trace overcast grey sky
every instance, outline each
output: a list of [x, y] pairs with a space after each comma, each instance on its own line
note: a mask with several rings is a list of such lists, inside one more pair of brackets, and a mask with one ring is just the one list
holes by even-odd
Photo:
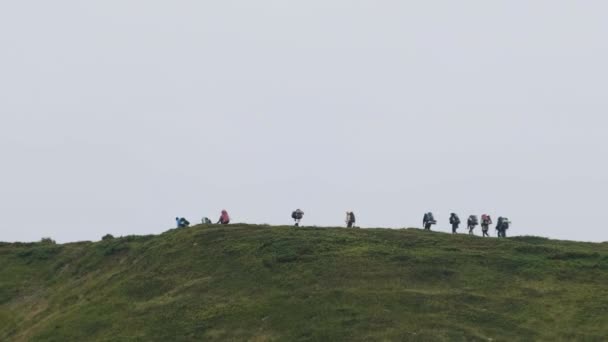
[[203, 215], [216, 219], [225, 207], [236, 222], [291, 224], [290, 212], [298, 207], [305, 211], [304, 225], [342, 225], [345, 210], [354, 210], [362, 227], [391, 227], [420, 226], [424, 211], [433, 211], [441, 222], [437, 230], [448, 231], [448, 213], [507, 215], [514, 223], [510, 233], [595, 241], [608, 241], [604, 206], [608, 192], [607, 129], [608, 96], [607, 1], [451, 1], [314, 0], [300, 1], [199, 1], [58, 0], [0, 2], [0, 241], [29, 241], [48, 236], [60, 241], [96, 240], [106, 233], [117, 235], [160, 233], [173, 226], [177, 214], [198, 222]]

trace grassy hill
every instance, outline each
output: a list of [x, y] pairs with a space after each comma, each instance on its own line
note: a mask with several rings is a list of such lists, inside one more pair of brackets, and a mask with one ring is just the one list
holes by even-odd
[[94, 243], [87, 242], [58, 245], [47, 243], [0, 244], [0, 341], [81, 341], [90, 340], [121, 341], [132, 340], [151, 341], [251, 340], [256, 341], [324, 340], [500, 341], [561, 340], [608, 341], [608, 244], [577, 243], [529, 237], [501, 240], [428, 232], [417, 230], [303, 228], [233, 225], [228, 227], [202, 226], [170, 231], [158, 236], [123, 237]]

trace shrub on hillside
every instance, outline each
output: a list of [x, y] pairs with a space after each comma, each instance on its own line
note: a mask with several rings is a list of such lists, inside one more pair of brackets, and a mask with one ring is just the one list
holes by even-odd
[[40, 242], [41, 243], [43, 244], [54, 245], [56, 244], [56, 241], [50, 238], [46, 237], [47, 238], [42, 238]]
[[103, 255], [108, 256], [120, 254], [126, 252], [130, 249], [128, 243], [124, 241], [124, 239], [107, 238], [103, 239], [102, 243], [98, 244], [97, 247], [98, 249]]
[[47, 239], [51, 241], [41, 241], [42, 245], [25, 249], [18, 252], [17, 255], [21, 258], [26, 259], [28, 264], [35, 261], [46, 260], [51, 259], [59, 253], [62, 247], [56, 245], [52, 239]]
[[104, 241], [113, 240], [114, 238], [114, 236], [110, 234], [107, 234], [102, 237], [102, 241]]

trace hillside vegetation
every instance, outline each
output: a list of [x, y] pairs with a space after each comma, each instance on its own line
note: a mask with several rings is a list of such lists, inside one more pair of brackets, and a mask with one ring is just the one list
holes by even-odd
[[65, 244], [31, 243], [0, 244], [0, 341], [200, 341], [204, 340], [301, 341], [371, 340], [468, 341], [604, 341], [608, 340], [608, 244], [577, 243], [530, 237], [511, 238], [502, 240], [428, 232], [417, 230], [305, 228], [235, 225], [223, 227], [212, 225], [173, 230], [157, 236], [133, 236], [102, 241]]

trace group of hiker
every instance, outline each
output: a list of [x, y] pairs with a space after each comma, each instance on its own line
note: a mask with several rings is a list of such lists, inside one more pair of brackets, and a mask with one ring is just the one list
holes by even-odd
[[[483, 237], [489, 237], [488, 231], [491, 224], [493, 224], [491, 216], [487, 214], [483, 214], [481, 217], [481, 223], [476, 215], [470, 215], [467, 220], [467, 226], [470, 235], [474, 235], [474, 230], [476, 226], [481, 225]], [[495, 228], [499, 238], [507, 238], [506, 231], [509, 229], [511, 222], [507, 217], [499, 217]], [[423, 222], [424, 230], [430, 230], [433, 225], [437, 224], [437, 223], [432, 212], [424, 213]], [[452, 227], [452, 233], [456, 234], [461, 222], [459, 217], [455, 212], [450, 214], [449, 222]]]
[[[355, 213], [351, 211], [347, 211], [346, 213], [346, 217], [345, 221], [347, 229], [348, 228], [357, 228], [353, 225], [356, 223]], [[291, 216], [294, 221], [294, 226], [299, 227], [301, 221], [304, 215], [304, 212], [300, 209], [295, 209], [297, 210], [293, 211]]]
[[[219, 219], [216, 224], [221, 224], [225, 225], [230, 223], [230, 217], [227, 211], [226, 210], [222, 210]], [[186, 219], [183, 217], [177, 217], [175, 218], [177, 225], [178, 228], [185, 228], [190, 226], [190, 222]], [[212, 224], [212, 222], [209, 218], [205, 217], [203, 217], [201, 221], [202, 224]]]
[[[300, 209], [295, 209], [297, 210], [293, 211], [291, 216], [294, 221], [296, 227], [299, 227], [300, 223], [304, 216], [304, 212]], [[345, 220], [347, 228], [353, 228], [356, 221], [355, 214], [351, 211], [346, 211], [346, 220]], [[222, 210], [220, 217], [217, 224], [230, 224], [230, 217], [226, 210]], [[185, 228], [190, 226], [190, 222], [183, 217], [176, 217], [177, 228]], [[201, 221], [202, 224], [212, 224], [212, 221], [208, 217], [203, 217]]]
[[[476, 215], [470, 215], [467, 220], [467, 227], [470, 235], [474, 235], [474, 230], [476, 226], [481, 225], [483, 237], [489, 237], [489, 227], [493, 224], [491, 216], [487, 214], [483, 214], [480, 221]], [[511, 221], [505, 217], [499, 217], [496, 225], [496, 229], [499, 238], [506, 238], [506, 231], [510, 228]], [[432, 212], [426, 212], [423, 218], [423, 226], [425, 230], [431, 230], [431, 227], [437, 223]], [[452, 227], [452, 233], [456, 234], [461, 222], [459, 217], [455, 212], [450, 214], [449, 222]], [[292, 212], [291, 218], [294, 220], [294, 226], [299, 227], [305, 213], [299, 208]], [[345, 222], [347, 228], [355, 228], [356, 219], [353, 211], [347, 211]], [[230, 217], [226, 210], [222, 210], [217, 224], [221, 224], [225, 225], [230, 223]], [[190, 223], [188, 220], [182, 217], [176, 217], [177, 228], [182, 228], [189, 227]], [[212, 224], [212, 222], [208, 217], [203, 217], [202, 224]]]

